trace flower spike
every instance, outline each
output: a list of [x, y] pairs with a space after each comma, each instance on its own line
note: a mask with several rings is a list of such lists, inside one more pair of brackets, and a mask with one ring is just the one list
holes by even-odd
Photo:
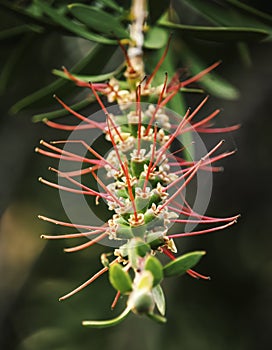
[[[172, 116], [165, 107], [179, 93], [182, 88], [198, 81], [218, 66], [220, 61], [216, 62], [192, 77], [180, 81], [181, 71], [177, 72], [171, 79], [166, 72], [163, 84], [156, 86], [154, 78], [166, 57], [170, 46], [171, 34], [162, 56], [147, 79], [141, 55], [132, 55], [141, 51], [135, 37], [131, 42], [128, 52], [124, 46], [125, 41], [118, 40], [120, 47], [124, 54], [127, 67], [122, 80], [115, 77], [104, 83], [86, 83], [63, 68], [65, 75], [78, 86], [90, 89], [102, 111], [101, 120], [95, 121], [74, 110], [58, 97], [54, 96], [58, 103], [78, 121], [79, 125], [59, 124], [45, 119], [44, 124], [56, 129], [86, 133], [96, 128], [98, 135], [105, 134], [105, 148], [98, 142], [89, 143], [83, 137], [73, 134], [67, 141], [63, 140], [48, 142], [42, 140], [36, 149], [37, 153], [63, 161], [72, 167], [64, 170], [51, 167], [48, 169], [55, 173], [60, 181], [56, 183], [40, 178], [40, 182], [54, 188], [81, 196], [91, 196], [95, 198], [96, 208], [94, 214], [101, 210], [105, 211], [105, 220], [101, 226], [92, 225], [92, 216], [88, 217], [89, 222], [79, 223], [61, 221], [39, 215], [39, 219], [67, 228], [66, 233], [58, 235], [42, 234], [41, 238], [50, 240], [67, 239], [86, 239], [63, 250], [68, 253], [77, 252], [91, 247], [96, 244], [107, 244], [112, 248], [101, 256], [102, 268], [86, 281], [59, 299], [66, 300], [89, 285], [104, 274], [108, 274], [110, 283], [115, 292], [115, 296], [111, 305], [112, 310], [121, 297], [127, 300], [123, 313], [113, 319], [102, 321], [83, 321], [84, 326], [100, 328], [112, 326], [121, 322], [131, 313], [147, 317], [159, 323], [165, 323], [165, 300], [162, 288], [162, 281], [167, 278], [187, 274], [195, 279], [208, 280], [211, 278], [195, 271], [194, 267], [207, 252], [200, 250], [179, 255], [174, 241], [179, 238], [206, 234], [226, 229], [237, 222], [239, 215], [229, 215], [225, 217], [216, 217], [197, 212], [191, 197], [186, 195], [195, 184], [194, 180], [196, 176], [210, 176], [214, 172], [223, 170], [218, 162], [232, 155], [235, 151], [218, 152], [225, 140], [220, 141], [209, 151], [201, 149], [201, 157], [187, 157], [186, 147], [198, 147], [197, 141], [189, 141], [186, 146], [183, 135], [192, 132], [207, 133], [230, 132], [238, 129], [239, 125], [216, 127], [215, 121], [221, 109], [216, 109], [204, 117], [199, 116], [208, 102], [209, 96], [205, 96], [194, 109], [188, 108], [184, 114]], [[118, 102], [118, 112], [111, 113], [107, 103]], [[73, 149], [77, 146], [85, 152], [83, 156]], [[160, 258], [163, 253], [170, 261], [166, 263]], [[132, 41], [137, 49], [131, 50]], [[183, 224], [184, 228], [177, 228], [177, 224]], [[141, 28], [143, 21], [136, 24]], [[104, 104], [105, 96], [109, 100]], [[156, 100], [156, 104], [148, 103]], [[74, 229], [71, 234], [69, 228]]]

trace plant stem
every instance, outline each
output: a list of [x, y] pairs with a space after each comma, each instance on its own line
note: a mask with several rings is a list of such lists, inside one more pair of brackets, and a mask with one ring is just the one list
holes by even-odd
[[147, 7], [146, 0], [132, 0], [131, 13], [132, 22], [130, 28], [130, 32], [131, 44], [128, 50], [128, 55], [131, 61], [132, 65], [137, 72], [142, 72], [143, 76], [144, 74], [143, 51], [144, 38], [143, 29], [144, 23], [147, 16]]

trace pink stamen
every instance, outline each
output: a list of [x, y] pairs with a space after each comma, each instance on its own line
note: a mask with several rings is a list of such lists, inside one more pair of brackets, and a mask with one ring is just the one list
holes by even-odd
[[210, 66], [203, 70], [199, 73], [192, 77], [180, 83], [180, 86], [183, 87], [188, 85], [191, 84], [191, 83], [201, 79], [203, 76], [207, 74], [221, 64], [221, 61], [218, 61], [216, 62]]
[[127, 182], [128, 191], [131, 202], [133, 209], [134, 214], [135, 222], [138, 222], [137, 208], [136, 207], [135, 201], [131, 184], [130, 179], [129, 173], [128, 166], [126, 162], [124, 162], [124, 166], [125, 174]]
[[218, 61], [213, 64], [200, 72], [192, 77], [176, 85], [169, 88], [169, 92], [178, 90], [182, 87], [184, 87], [192, 83], [193, 82], [200, 80], [203, 76], [207, 74], [218, 66], [221, 62], [222, 61]]
[[37, 147], [35, 151], [41, 154], [56, 158], [67, 160], [83, 162], [92, 164], [101, 165], [103, 166], [104, 158], [102, 163], [101, 160], [99, 160], [91, 159], [79, 156], [79, 155], [64, 150], [56, 147], [42, 140], [41, 139], [40, 144], [56, 152], [60, 155], [49, 152], [43, 150]]
[[92, 171], [92, 174], [95, 179], [99, 184], [106, 192], [107, 194], [108, 192], [108, 195], [112, 197], [113, 201], [117, 203], [120, 207], [124, 207], [124, 204], [109, 190], [106, 185], [102, 182], [94, 171]]
[[156, 160], [153, 166], [151, 171], [153, 171], [156, 167], [159, 162], [164, 154], [165, 154], [168, 148], [174, 140], [178, 134], [181, 128], [183, 127], [184, 121], [188, 117], [190, 113], [190, 109], [188, 109], [183, 119], [174, 133], [175, 134], [172, 134], [168, 141], [157, 151], [158, 155]]
[[[86, 190], [87, 191], [79, 190], [75, 189], [53, 183], [46, 180], [40, 177], [38, 180], [42, 183], [54, 188], [61, 190], [62, 190], [73, 193], [80, 194], [95, 196], [97, 196], [103, 198], [105, 197], [109, 200], [105, 195], [106, 194], [99, 193], [90, 189]], [[82, 185], [81, 187], [87, 187]]]
[[154, 69], [152, 73], [148, 78], [147, 80], [144, 88], [147, 89], [153, 79], [163, 62], [168, 52], [170, 44], [172, 38], [172, 34], [170, 34], [167, 42], [166, 47], [164, 51], [162, 56]]
[[126, 62], [129, 69], [129, 73], [131, 74], [136, 73], [136, 72], [132, 65], [129, 57], [127, 51], [124, 46], [118, 38], [118, 42], [119, 46], [121, 49], [125, 57]]
[[141, 133], [142, 119], [141, 102], [141, 85], [140, 83], [137, 87], [136, 94], [136, 104], [137, 108], [138, 122], [138, 147], [137, 153], [138, 157], [140, 155], [141, 143]]
[[209, 280], [211, 279], [210, 276], [205, 276], [191, 269], [190, 269], [186, 271], [188, 275], [189, 274], [192, 277], [198, 279], [200, 278], [205, 280]]
[[160, 107], [161, 109], [161, 102], [163, 98], [166, 88], [166, 86], [168, 78], [168, 74], [166, 72], [165, 74], [165, 78], [163, 87], [161, 92], [155, 109], [150, 120], [146, 130], [145, 132], [145, 136], [147, 136], [151, 127], [152, 126], [157, 113], [159, 109]]
[[90, 241], [75, 247], [67, 248], [64, 249], [65, 252], [74, 252], [82, 250], [87, 248], [97, 243], [108, 236], [108, 234], [106, 233], [104, 233], [99, 236], [95, 238]]
[[[104, 267], [94, 275], [88, 280], [84, 283], [69, 293], [65, 295], [60, 298], [59, 297], [59, 301], [65, 300], [66, 299], [72, 296], [83, 289], [89, 285], [95, 280], [99, 277], [104, 273], [107, 271], [108, 271], [109, 267]], [[115, 263], [120, 259], [118, 258], [115, 259], [115, 260], [110, 263], [110, 265], [111, 265]]]
[[[48, 120], [49, 119], [44, 118], [43, 121], [46, 125], [52, 128], [58, 129], [61, 130], [70, 131], [79, 130], [83, 130], [95, 128], [97, 126], [87, 124], [81, 125], [68, 125], [56, 123]], [[102, 128], [102, 123], [100, 123], [101, 125], [101, 130]]]
[[196, 128], [196, 131], [202, 133], [218, 133], [231, 132], [236, 130], [240, 128], [242, 126], [239, 124], [233, 126], [218, 128]]
[[236, 215], [236, 216], [225, 218], [213, 218], [207, 219], [207, 218], [195, 220], [191, 219], [171, 219], [170, 222], [181, 223], [192, 223], [203, 224], [216, 223], [230, 221], [234, 221], [238, 219], [240, 215]]
[[79, 143], [83, 145], [86, 149], [96, 157], [112, 168], [115, 169], [111, 163], [109, 162], [104, 158], [90, 146], [84, 141], [82, 140], [64, 140], [62, 141], [51, 141], [50, 144], [61, 144], [66, 143], [64, 144], [71, 143]]
[[113, 301], [111, 305], [111, 309], [113, 310], [115, 308], [118, 301], [121, 295], [121, 292], [119, 291], [118, 290]]
[[65, 109], [73, 115], [79, 119], [87, 123], [88, 124], [92, 125], [102, 130], [105, 130], [101, 127], [100, 123], [93, 121], [84, 116], [77, 112], [72, 109], [67, 105], [58, 97], [56, 95], [52, 96], [62, 105], [64, 109]]
[[171, 238], [174, 238], [185, 237], [199, 235], [208, 233], [224, 229], [236, 223], [237, 221], [238, 220], [234, 220], [224, 225], [208, 229], [198, 231], [190, 232], [181, 233], [177, 234], [170, 235], [167, 237]]
[[51, 167], [49, 167], [49, 171], [50, 170], [56, 173], [62, 177], [66, 178], [68, 180], [72, 183], [89, 192], [89, 194], [97, 196], [104, 198], [105, 198], [108, 200], [110, 200], [105, 193], [98, 192], [82, 184], [81, 183], [81, 182], [75, 180], [65, 173]]
[[154, 132], [154, 136], [153, 140], [152, 149], [150, 160], [148, 165], [148, 169], [147, 170], [144, 184], [143, 189], [143, 191], [145, 194], [146, 188], [151, 171], [155, 156], [156, 147], [157, 131], [157, 125], [155, 124]]
[[[185, 272], [191, 276], [191, 277], [199, 279], [200, 278], [207, 280], [210, 280], [210, 278], [211, 277], [202, 275], [191, 269], [190, 269]], [[168, 256], [171, 260], [175, 260], [176, 258], [167, 248], [163, 247], [162, 250], [163, 248], [163, 253]]]
[[68, 239], [85, 238], [83, 237], [87, 238], [91, 235], [95, 235], [101, 233], [101, 231], [105, 231], [106, 230], [105, 228], [101, 228], [101, 229], [93, 231], [89, 231], [82, 233], [67, 234], [57, 235], [48, 235], [42, 234], [40, 237], [40, 238], [45, 239], [55, 240], [60, 239]]
[[79, 228], [90, 230], [101, 230], [101, 231], [105, 230], [104, 228], [100, 226], [101, 227], [87, 225], [77, 224], [65, 222], [50, 218], [40, 215], [37, 217], [42, 220], [47, 222], [54, 223], [54, 224], [63, 226], [76, 228], [81, 229]]
[[172, 201], [187, 185], [192, 179], [197, 172], [200, 167], [205, 160], [210, 157], [210, 155], [214, 153], [223, 143], [225, 141], [221, 141], [209, 152], [189, 170], [191, 174], [189, 176], [184, 182], [178, 190], [169, 198], [161, 205], [159, 209], [160, 211]]
[[90, 82], [89, 81], [89, 85], [91, 89], [92, 90], [94, 95], [102, 109], [106, 117], [106, 118], [110, 120], [115, 131], [119, 137], [122, 142], [124, 141], [118, 129], [115, 124], [106, 108], [103, 103], [99, 96], [95, 90], [95, 89], [92, 83]]

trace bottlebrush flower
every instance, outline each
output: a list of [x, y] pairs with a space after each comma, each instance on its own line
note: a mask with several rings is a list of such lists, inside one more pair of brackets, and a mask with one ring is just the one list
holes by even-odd
[[[40, 177], [42, 183], [68, 192], [94, 197], [97, 205], [103, 200], [107, 205], [110, 217], [102, 226], [65, 222], [40, 216], [41, 219], [66, 227], [73, 227], [82, 232], [55, 236], [41, 235], [46, 239], [59, 239], [88, 238], [87, 242], [77, 246], [65, 249], [67, 253], [81, 250], [100, 242], [113, 246], [112, 254], [102, 255], [103, 268], [77, 288], [60, 298], [60, 300], [66, 299], [90, 284], [102, 274], [109, 272], [109, 281], [117, 293], [111, 308], [114, 308], [121, 294], [127, 295], [127, 307], [121, 315], [109, 321], [83, 321], [84, 326], [107, 327], [122, 321], [130, 312], [147, 316], [159, 322], [166, 322], [164, 300], [161, 283], [164, 278], [186, 273], [195, 278], [210, 279], [191, 269], [206, 252], [201, 251], [191, 252], [176, 258], [177, 249], [174, 242], [176, 238], [199, 235], [221, 230], [237, 222], [238, 215], [225, 218], [217, 218], [196, 213], [185, 197], [185, 190], [200, 171], [218, 171], [219, 169], [214, 163], [234, 153], [233, 151], [217, 154], [223, 142], [222, 140], [198, 160], [187, 160], [181, 155], [185, 147], [180, 140], [180, 136], [189, 131], [208, 133], [226, 132], [238, 129], [237, 125], [224, 128], [212, 128], [211, 121], [220, 113], [219, 108], [198, 122], [193, 120], [206, 103], [209, 97], [204, 98], [194, 110], [188, 109], [186, 113], [173, 122], [164, 106], [179, 92], [180, 88], [198, 80], [220, 64], [217, 62], [195, 76], [180, 83], [177, 73], [168, 83], [167, 73], [163, 86], [152, 86], [152, 81], [166, 54], [167, 49], [150, 76], [145, 79], [143, 72], [135, 70], [126, 55], [127, 69], [125, 74], [128, 90], [121, 89], [118, 80], [114, 79], [107, 83], [92, 84], [80, 80], [64, 69], [68, 77], [80, 86], [89, 88], [94, 95], [103, 112], [105, 119], [98, 122], [71, 109], [66, 103], [56, 96], [57, 101], [69, 112], [82, 122], [78, 125], [65, 125], [46, 120], [46, 124], [55, 128], [74, 131], [96, 129], [104, 133], [106, 140], [113, 146], [107, 154], [103, 154], [83, 139], [49, 142], [41, 141], [42, 148], [35, 148], [38, 153], [65, 161], [78, 163], [84, 166], [77, 170], [67, 171], [51, 168], [49, 169], [70, 183], [71, 187], [58, 183], [52, 183]], [[205, 228], [194, 231], [169, 233], [170, 227], [176, 223], [205, 225]], [[111, 114], [100, 99], [101, 94], [107, 96], [109, 102], [116, 101], [120, 108], [119, 114]], [[86, 150], [86, 156], [59, 146], [65, 144], [81, 145]], [[89, 184], [84, 184], [77, 178], [87, 174], [91, 175], [99, 188], [91, 188]], [[158, 100], [156, 105], [141, 103], [141, 98], [156, 95]], [[163, 253], [172, 260], [163, 266], [158, 257]], [[156, 306], [160, 314], [154, 312]]]

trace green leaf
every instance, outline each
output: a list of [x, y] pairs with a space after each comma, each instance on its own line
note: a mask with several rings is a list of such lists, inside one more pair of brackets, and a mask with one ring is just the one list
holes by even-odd
[[61, 14], [56, 10], [49, 5], [47, 5], [44, 1], [38, 0], [34, 0], [37, 5], [41, 8], [43, 12], [47, 15], [55, 22], [60, 25], [64, 28], [77, 35], [88, 40], [100, 43], [107, 44], [116, 44], [116, 41], [114, 40], [109, 39], [97, 34], [93, 33], [89, 31], [83, 26], [76, 23], [70, 19]]
[[20, 35], [24, 34], [28, 32], [35, 32], [40, 33], [44, 30], [40, 27], [35, 25], [28, 25], [24, 24], [22, 25], [14, 26], [14, 27], [3, 30], [0, 31], [0, 40], [8, 39], [11, 37]]
[[106, 34], [113, 34], [120, 38], [128, 38], [129, 34], [127, 30], [123, 27], [118, 18], [111, 14], [109, 14], [99, 8], [82, 4], [69, 4], [68, 7], [73, 16], [78, 19], [81, 23], [85, 24], [87, 27], [99, 32]]
[[[52, 93], [63, 94], [76, 89], [75, 84], [63, 79], [59, 79], [55, 81], [44, 87], [25, 97], [12, 106], [10, 111], [12, 114], [16, 114], [21, 110], [35, 103], [40, 102], [46, 100], [47, 102], [48, 97], [52, 98]], [[81, 60], [69, 71], [72, 73], [79, 73], [91, 67], [94, 72], [99, 72], [109, 60], [110, 55], [115, 51], [115, 47], [111, 46], [103, 46], [99, 44], [95, 44], [82, 60]]]
[[266, 31], [272, 36], [272, 30], [271, 26], [267, 25], [261, 20], [255, 16], [250, 16], [248, 12], [246, 14], [241, 11], [237, 11], [237, 8], [229, 6], [225, 3], [221, 4], [213, 0], [209, 1], [195, 0], [181, 0], [186, 2], [189, 6], [195, 9], [199, 14], [215, 24], [218, 25], [237, 27], [244, 27], [262, 29]]
[[82, 324], [83, 326], [87, 326], [93, 328], [104, 328], [116, 325], [123, 321], [129, 314], [131, 311], [131, 310], [128, 306], [120, 315], [110, 320], [100, 321], [83, 321]]
[[122, 266], [118, 263], [114, 263], [116, 264], [111, 265], [109, 271], [109, 278], [110, 282], [115, 289], [123, 294], [130, 292], [132, 289], [132, 281], [128, 272], [124, 270]]
[[14, 68], [20, 61], [20, 59], [27, 46], [29, 42], [32, 38], [32, 35], [26, 35], [21, 39], [19, 44], [14, 47], [8, 58], [1, 68], [0, 75], [0, 95], [2, 95], [9, 85], [10, 77], [12, 77], [13, 72]]
[[149, 312], [148, 317], [155, 321], [159, 323], [163, 323], [163, 324], [167, 322], [167, 319], [166, 318], [156, 314], [150, 313]]
[[170, 0], [150, 0], [148, 1], [149, 9], [149, 15], [151, 24], [154, 24], [163, 14], [169, 8], [170, 4]]
[[[85, 82], [92, 82], [92, 83], [105, 81], [119, 74], [122, 70], [124, 66], [124, 64], [121, 64], [118, 68], [111, 72], [97, 75], [83, 75], [73, 74], [74, 77], [81, 80]], [[53, 69], [52, 72], [53, 74], [62, 78], [65, 79], [69, 80], [69, 78], [63, 71], [55, 69]]]
[[163, 28], [157, 27], [153, 26], [155, 27], [151, 27], [147, 32], [145, 36], [144, 47], [148, 49], [159, 49], [163, 47], [165, 47], [168, 37], [168, 33]]
[[173, 29], [177, 29], [182, 36], [183, 37], [187, 37], [187, 36], [205, 40], [220, 42], [221, 41], [260, 41], [268, 37], [269, 33], [265, 30], [256, 28], [238, 27], [217, 27], [201, 26], [197, 26], [178, 24], [170, 22], [164, 20], [159, 23], [161, 26]]
[[152, 290], [153, 297], [156, 305], [160, 313], [164, 316], [165, 314], [165, 300], [164, 293], [160, 285], [158, 283]]
[[[60, 109], [56, 110], [44, 113], [34, 115], [32, 118], [32, 121], [36, 123], [37, 122], [43, 121], [45, 119], [49, 120], [54, 119], [68, 115], [69, 113], [67, 110], [63, 109]], [[70, 106], [73, 110], [77, 111], [83, 108], [84, 108], [96, 100], [94, 96], [90, 96], [85, 99], [75, 104]]]
[[165, 265], [163, 269], [164, 275], [166, 277], [170, 277], [175, 276], [182, 275], [187, 272], [186, 271], [190, 269], [198, 263], [202, 256], [206, 254], [206, 252], [204, 251], [194, 251], [196, 252], [191, 252], [183, 255], [172, 261], [166, 265]]
[[[225, 99], [234, 100], [239, 97], [239, 93], [238, 89], [214, 72], [210, 72], [210, 73], [204, 76], [198, 81], [200, 85], [204, 87], [206, 91], [210, 93], [215, 96]], [[185, 63], [190, 69], [193, 75], [197, 74], [203, 70], [208, 67], [208, 64], [203, 63], [200, 58], [195, 55], [183, 41], [182, 46], [181, 56]]]
[[162, 270], [163, 268], [159, 260], [155, 257], [151, 255], [146, 259], [145, 266], [145, 270], [149, 271], [152, 273], [153, 277], [153, 286], [155, 286], [159, 284], [163, 278], [163, 272]]
[[117, 4], [113, 1], [111, 0], [100, 0], [100, 3], [102, 3], [109, 8], [113, 9], [119, 12], [119, 13], [123, 13], [123, 11], [124, 11], [122, 7]]
[[258, 18], [264, 21], [267, 21], [271, 26], [272, 22], [272, 16], [259, 10], [244, 3], [240, 1], [234, 0], [225, 0], [229, 3], [243, 11], [248, 14], [253, 15]]

